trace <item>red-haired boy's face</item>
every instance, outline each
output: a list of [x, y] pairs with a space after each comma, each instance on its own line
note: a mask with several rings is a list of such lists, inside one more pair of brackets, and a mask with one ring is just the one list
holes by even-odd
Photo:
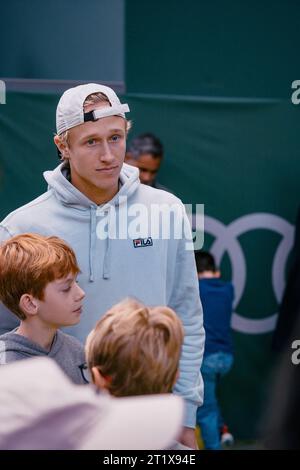
[[74, 325], [78, 323], [82, 312], [83, 300], [85, 293], [79, 286], [76, 281], [76, 275], [70, 274], [62, 279], [58, 279], [49, 283], [44, 290], [44, 300], [35, 300], [38, 304], [38, 316], [42, 323], [52, 328], [57, 328]]

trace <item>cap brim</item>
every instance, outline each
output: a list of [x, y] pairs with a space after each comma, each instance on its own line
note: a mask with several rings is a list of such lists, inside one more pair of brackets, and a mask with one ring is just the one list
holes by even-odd
[[181, 430], [183, 420], [184, 406], [183, 398], [170, 394], [155, 395], [120, 398], [112, 398], [112, 406], [105, 421], [100, 417], [99, 422], [99, 426], [94, 427], [93, 432], [86, 436], [86, 440], [81, 449], [88, 450], [152, 450], [167, 449], [178, 436]]

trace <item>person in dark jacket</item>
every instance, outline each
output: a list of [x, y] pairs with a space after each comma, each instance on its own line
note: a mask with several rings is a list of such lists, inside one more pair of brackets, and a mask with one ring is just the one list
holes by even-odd
[[[220, 271], [217, 270], [213, 256], [209, 253], [204, 251], [196, 251], [195, 256], [199, 281], [199, 289], [203, 307], [204, 325], [206, 335], [204, 355], [201, 371], [204, 382], [204, 403], [197, 411], [197, 423], [200, 427], [203, 441], [206, 449], [220, 450], [221, 446], [221, 439], [220, 428], [223, 425], [218, 403], [216, 391], [219, 378], [228, 372], [232, 366], [233, 360], [233, 348], [231, 334], [231, 317], [233, 305], [234, 291], [232, 283], [224, 281], [220, 279]], [[226, 434], [233, 439], [231, 435], [227, 432]]]

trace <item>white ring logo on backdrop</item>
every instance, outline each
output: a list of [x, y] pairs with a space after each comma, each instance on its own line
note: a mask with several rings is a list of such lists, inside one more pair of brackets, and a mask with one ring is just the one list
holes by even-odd
[[[282, 218], [276, 215], [267, 213], [255, 213], [240, 217], [227, 226], [215, 219], [206, 215], [204, 225], [205, 232], [210, 234], [216, 238], [210, 250], [215, 257], [218, 266], [226, 251], [230, 259], [232, 270], [232, 279], [235, 289], [235, 296], [234, 309], [238, 305], [242, 297], [246, 283], [246, 261], [241, 246], [238, 241], [239, 236], [251, 230], [264, 229], [279, 233], [282, 237], [275, 254], [272, 267], [272, 284], [277, 302], [280, 303], [283, 293], [285, 285], [284, 274], [284, 268], [289, 254], [293, 244], [294, 234], [294, 226]], [[274, 313], [261, 319], [252, 319], [240, 315], [235, 311], [232, 316], [232, 328], [237, 331], [249, 334], [259, 334], [271, 332], [275, 327], [278, 313]]]

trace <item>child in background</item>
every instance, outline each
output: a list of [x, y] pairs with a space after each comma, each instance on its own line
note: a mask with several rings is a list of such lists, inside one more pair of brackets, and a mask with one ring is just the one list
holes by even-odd
[[209, 253], [204, 251], [197, 251], [195, 254], [199, 283], [200, 296], [202, 301], [204, 320], [204, 326], [206, 334], [204, 356], [201, 371], [204, 382], [204, 403], [197, 411], [197, 423], [200, 427], [203, 441], [206, 449], [212, 449], [217, 450], [221, 448], [220, 426], [227, 432], [227, 438], [230, 437], [226, 426], [221, 422], [222, 418], [219, 409], [217, 397], [217, 385], [219, 378], [228, 372], [232, 366], [233, 360], [233, 350], [230, 326], [234, 295], [234, 291], [232, 283], [220, 280], [220, 271], [217, 270], [213, 256]]
[[76, 281], [77, 275], [80, 271], [73, 250], [62, 240], [53, 236], [47, 237], [29, 233], [12, 237], [0, 246], [0, 299], [8, 309], [20, 319], [20, 325], [14, 330], [0, 336], [0, 365], [37, 356], [46, 356], [54, 359], [74, 383], [80, 384], [84, 383], [83, 370], [85, 360], [83, 347], [78, 340], [59, 331], [60, 327], [75, 325], [79, 322], [82, 309], [82, 302], [85, 294]]

